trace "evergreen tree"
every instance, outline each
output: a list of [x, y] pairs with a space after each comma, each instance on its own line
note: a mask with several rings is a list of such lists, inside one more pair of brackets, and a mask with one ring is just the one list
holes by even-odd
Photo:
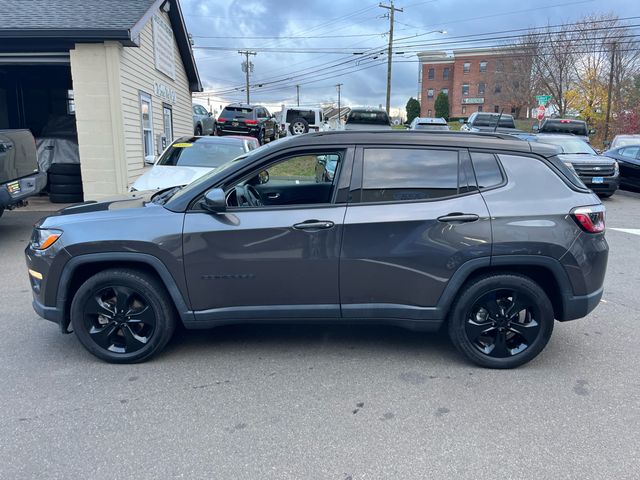
[[406, 105], [407, 123], [412, 123], [413, 119], [420, 116], [420, 104], [417, 99], [411, 97], [408, 101]]
[[435, 103], [435, 117], [442, 117], [448, 121], [449, 117], [449, 108], [448, 95], [443, 92], [440, 92], [437, 97]]

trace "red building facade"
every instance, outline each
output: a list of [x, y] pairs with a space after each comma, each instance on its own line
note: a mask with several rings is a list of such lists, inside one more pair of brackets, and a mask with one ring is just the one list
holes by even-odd
[[420, 65], [420, 93], [421, 115], [426, 117], [435, 116], [435, 101], [440, 91], [447, 93], [449, 100], [449, 118], [465, 118], [477, 111], [503, 113], [517, 115], [517, 110], [513, 103], [513, 88], [508, 88], [513, 78], [507, 78], [514, 69], [514, 63], [519, 61], [511, 49], [466, 49], [464, 50], [455, 50], [450, 54], [440, 51], [422, 52], [418, 54]]

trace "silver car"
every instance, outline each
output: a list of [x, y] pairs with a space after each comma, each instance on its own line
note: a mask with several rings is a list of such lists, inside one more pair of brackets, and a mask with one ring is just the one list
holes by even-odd
[[207, 111], [204, 107], [200, 105], [195, 104], [192, 106], [193, 114], [193, 119], [194, 133], [196, 136], [207, 135], [213, 135], [215, 128], [215, 119], [211, 112]]

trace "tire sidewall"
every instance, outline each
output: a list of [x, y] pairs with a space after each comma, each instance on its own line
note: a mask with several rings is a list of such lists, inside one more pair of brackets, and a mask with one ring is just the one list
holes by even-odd
[[[537, 356], [544, 348], [548, 342], [552, 333], [554, 324], [554, 313], [552, 305], [546, 293], [534, 282], [525, 276], [504, 274], [506, 275], [492, 275], [480, 278], [465, 287], [452, 308], [449, 319], [449, 335], [456, 348], [473, 362], [483, 367], [502, 369], [515, 368], [528, 362]], [[465, 327], [468, 312], [479, 298], [494, 289], [511, 289], [525, 293], [533, 299], [540, 313], [536, 320], [540, 325], [540, 333], [534, 342], [523, 352], [508, 358], [493, 358], [480, 352], [467, 337]]]
[[[308, 123], [303, 119], [301, 118], [296, 118], [290, 125], [290, 131], [292, 135], [300, 135], [306, 133], [308, 133], [309, 129]], [[302, 124], [304, 128], [303, 132], [298, 134], [294, 132], [294, 126], [297, 122], [298, 123]]]
[[[144, 361], [163, 348], [170, 338], [175, 327], [175, 321], [173, 317], [171, 308], [166, 299], [166, 294], [157, 282], [145, 275], [123, 271], [106, 271], [97, 274], [85, 282], [78, 290], [73, 299], [70, 310], [72, 327], [80, 343], [91, 353], [101, 359], [111, 363], [135, 363]], [[99, 347], [91, 338], [87, 330], [84, 318], [84, 308], [87, 301], [102, 289], [116, 285], [122, 285], [132, 289], [142, 296], [155, 313], [156, 327], [149, 343], [138, 351], [126, 354], [113, 353]]]

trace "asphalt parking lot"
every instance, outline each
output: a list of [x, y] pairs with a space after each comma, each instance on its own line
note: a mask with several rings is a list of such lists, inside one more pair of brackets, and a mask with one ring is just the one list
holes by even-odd
[[23, 254], [33, 224], [43, 212], [6, 212], [0, 220], [0, 380], [0, 479], [44, 478], [335, 479], [495, 478], [532, 479], [637, 479], [640, 454], [640, 295], [640, 195], [624, 193], [607, 200], [610, 255], [603, 304], [585, 319], [563, 324], [557, 323], [550, 344], [538, 358], [516, 371], [492, 371], [473, 367], [457, 354], [444, 335], [421, 334], [388, 327], [310, 326], [246, 326], [178, 333], [165, 351], [146, 364], [108, 365], [87, 354], [72, 335], [61, 335], [55, 325], [38, 318], [33, 311]]

